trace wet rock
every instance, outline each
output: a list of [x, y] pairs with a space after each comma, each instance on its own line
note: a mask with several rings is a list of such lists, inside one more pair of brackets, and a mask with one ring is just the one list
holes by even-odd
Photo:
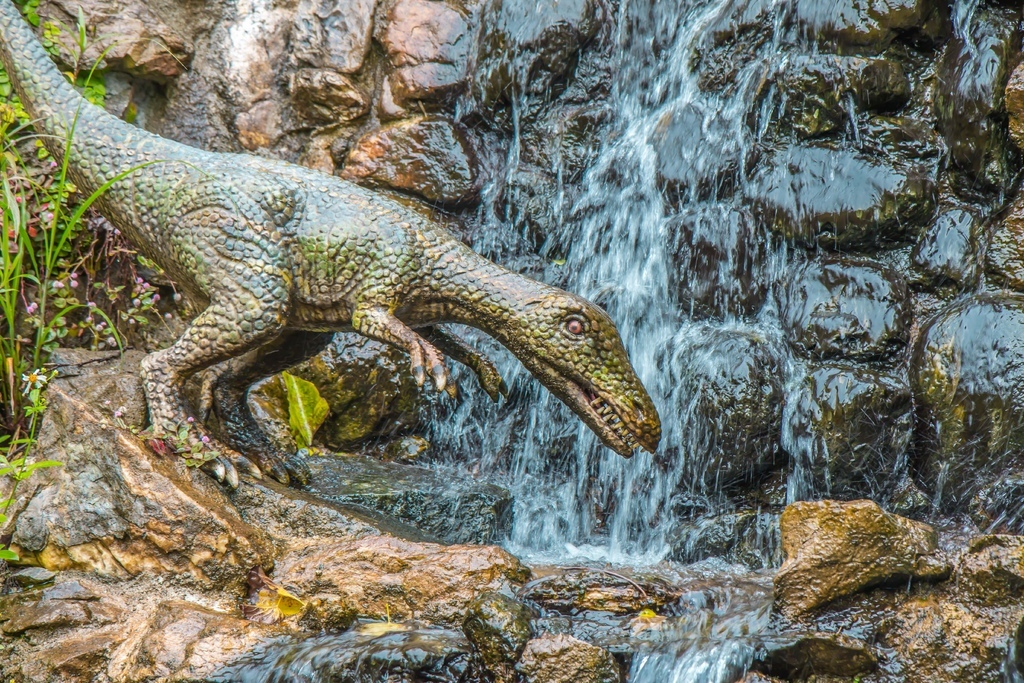
[[791, 57], [782, 63], [773, 79], [783, 93], [777, 116], [779, 126], [793, 130], [801, 138], [812, 138], [843, 129], [852, 115], [848, 110], [852, 102], [857, 111], [891, 111], [905, 104], [910, 96], [910, 83], [901, 65], [889, 59], [820, 55]]
[[528, 642], [516, 669], [528, 683], [620, 683], [621, 673], [618, 664], [609, 652], [567, 635], [545, 635]]
[[111, 659], [108, 672], [115, 681], [167, 680], [171, 681], [204, 680], [211, 674], [255, 648], [288, 632], [287, 628], [260, 624], [181, 600], [171, 600], [159, 604], [143, 627], [134, 630], [124, 644], [117, 649]]
[[1024, 590], [1024, 537], [1009, 535], [987, 535], [971, 539], [968, 549], [960, 558], [954, 573], [959, 597], [964, 601], [983, 606], [1013, 606], [1020, 607], [1019, 598]]
[[765, 339], [749, 332], [725, 329], [706, 329], [688, 339], [688, 345], [680, 347], [673, 361], [675, 367], [684, 369], [678, 381], [677, 398], [685, 427], [694, 437], [695, 447], [678, 466], [688, 467], [689, 474], [681, 478], [688, 486], [716, 488], [753, 480], [774, 465], [779, 451], [783, 395], [781, 383], [782, 369], [779, 352]]
[[306, 490], [319, 498], [347, 505], [358, 505], [385, 513], [445, 543], [492, 543], [507, 530], [511, 522], [512, 500], [508, 491], [498, 486], [472, 481], [455, 482], [450, 477], [425, 468], [402, 464], [381, 462], [362, 456], [327, 456], [309, 459], [312, 476]]
[[459, 93], [466, 85], [468, 61], [473, 43], [473, 35], [467, 18], [455, 8], [445, 3], [432, 0], [399, 0], [390, 7], [381, 41], [395, 70], [389, 75], [389, 85], [393, 102], [401, 107], [407, 106], [410, 100], [446, 100]]
[[480, 594], [489, 591], [508, 591], [528, 579], [529, 571], [504, 550], [491, 546], [443, 546], [427, 543], [416, 543], [386, 536], [373, 536], [351, 541], [322, 540], [299, 548], [279, 559], [274, 574], [274, 582], [293, 588], [305, 599], [322, 599], [324, 605], [349, 605], [361, 616], [383, 620], [389, 615], [394, 620], [417, 619], [448, 626], [462, 626], [468, 604]]
[[28, 681], [56, 680], [78, 682], [94, 681], [104, 674], [112, 651], [123, 639], [123, 623], [98, 629], [91, 629], [63, 636], [55, 645], [44, 647], [33, 653], [21, 667], [21, 672]]
[[860, 640], [840, 634], [811, 632], [796, 634], [783, 634], [770, 639], [760, 645], [755, 654], [755, 667], [769, 674], [787, 680], [803, 680], [813, 675], [840, 676], [847, 680], [872, 671], [877, 667], [877, 659], [867, 644]]
[[952, 166], [964, 175], [956, 184], [968, 193], [982, 187], [1004, 187], [1012, 178], [1019, 163], [1019, 157], [1009, 143], [1005, 118], [1004, 96], [1012, 63], [1019, 51], [1021, 8], [1005, 8], [984, 6], [971, 13], [970, 25], [965, 29], [968, 37], [955, 36], [949, 41], [939, 62], [936, 75], [940, 84], [935, 97], [935, 111], [941, 131], [946, 141]]
[[1024, 292], [1024, 195], [1018, 194], [999, 224], [995, 225], [985, 256], [985, 273], [998, 285], [1020, 292]]
[[381, 457], [386, 461], [395, 462], [403, 462], [412, 463], [416, 461], [430, 449], [431, 445], [429, 441], [423, 437], [417, 436], [405, 436], [391, 440], [385, 447]]
[[678, 599], [680, 593], [665, 581], [656, 577], [639, 575], [630, 576], [587, 569], [570, 569], [542, 577], [531, 582], [518, 594], [521, 599], [536, 603], [548, 609], [570, 614], [585, 610], [608, 612], [616, 614], [635, 614], [644, 609], [657, 610]]
[[[386, 345], [352, 333], [336, 335], [328, 348], [316, 357], [292, 369], [292, 373], [316, 385], [321, 395], [329, 404], [330, 412], [316, 437], [330, 448], [342, 451], [357, 447], [369, 438], [387, 436], [409, 429], [418, 424], [422, 395], [408, 369], [408, 356]], [[286, 393], [280, 377], [276, 376], [255, 385], [249, 392], [249, 405], [260, 424], [281, 447], [294, 452], [295, 446], [289, 432]]]
[[863, 150], [879, 157], [886, 158], [895, 156], [910, 159], [931, 161], [937, 158], [942, 150], [941, 142], [932, 122], [907, 116], [873, 116], [866, 123], [861, 131], [862, 145]]
[[696, 318], [711, 317], [747, 316], [756, 314], [767, 297], [766, 248], [767, 236], [762, 233], [750, 214], [744, 211], [724, 211], [716, 209], [688, 209], [668, 221], [667, 229], [677, 240], [678, 284], [680, 302], [689, 315]]
[[117, 425], [112, 413], [124, 405], [124, 421], [141, 420], [145, 405], [138, 364], [143, 354], [133, 352], [105, 363], [110, 354], [62, 349], [54, 358], [63, 373], [48, 387], [48, 409], [40, 430], [36, 457], [64, 463], [35, 474], [32, 487], [20, 487], [6, 529], [23, 561], [52, 570], [81, 569], [121, 578], [145, 572], [187, 576], [204, 585], [240, 586], [250, 566], [272, 562], [274, 552], [264, 534], [242, 522], [217, 484], [207, 474], [187, 468], [180, 458], [158, 457], [133, 435]]
[[1008, 80], [1005, 90], [1005, 106], [1009, 119], [1009, 128], [1010, 138], [1018, 148], [1024, 149], [1024, 64], [1020, 64], [1014, 70]]
[[321, 68], [331, 68], [343, 74], [351, 74], [360, 70], [370, 48], [376, 0], [301, 0], [295, 15], [291, 39], [291, 52], [300, 64]]
[[[672, 195], [685, 199], [689, 197], [716, 197], [731, 192], [743, 170], [748, 169], [757, 156], [756, 150], [749, 145], [742, 121], [729, 118], [720, 111], [707, 107], [699, 102], [691, 102], [663, 116], [651, 139], [658, 156], [657, 170], [659, 179]], [[711, 146], [717, 151], [713, 156], [703, 152]]]
[[1019, 455], [1024, 444], [1024, 408], [1020, 394], [1024, 380], [1024, 298], [1015, 295], [981, 294], [959, 300], [943, 309], [924, 325], [912, 357], [910, 376], [917, 407], [918, 440], [917, 474], [928, 491], [947, 509], [966, 503], [982, 485], [1002, 475], [1008, 468], [1019, 467]]
[[918, 228], [930, 220], [936, 206], [936, 188], [928, 170], [922, 166], [882, 162], [850, 152], [807, 147], [792, 147], [775, 155], [756, 173], [746, 191], [748, 201], [770, 228], [786, 238], [835, 250], [877, 244], [912, 242], [916, 237]]
[[787, 424], [794, 440], [793, 477], [804, 495], [815, 493], [832, 498], [847, 499], [878, 494], [890, 490], [897, 481], [906, 475], [906, 452], [911, 440], [914, 426], [912, 393], [906, 378], [895, 374], [863, 367], [828, 364], [809, 368], [809, 373], [801, 387], [789, 395], [786, 413]]
[[969, 287], [973, 286], [979, 274], [978, 260], [980, 223], [970, 211], [962, 209], [952, 209], [942, 213], [925, 233], [912, 252], [912, 261], [927, 283], [933, 288], [949, 285]]
[[939, 580], [949, 576], [949, 565], [936, 553], [937, 537], [933, 527], [884, 512], [877, 504], [867, 500], [842, 503], [830, 501], [796, 503], [787, 507], [780, 518], [781, 539], [785, 561], [774, 579], [776, 608], [787, 616], [794, 617], [825, 605], [839, 597], [850, 595], [874, 586], [918, 580]]
[[44, 630], [116, 623], [127, 609], [124, 603], [97, 584], [71, 580], [47, 588], [17, 593], [0, 598], [0, 629], [7, 636], [22, 634], [27, 631]]
[[524, 604], [499, 593], [483, 593], [468, 605], [463, 631], [478, 652], [486, 668], [498, 683], [513, 683], [515, 679], [514, 664], [518, 660], [531, 636], [530, 611]]
[[486, 106], [502, 101], [510, 101], [519, 93], [539, 94], [554, 89], [575, 65], [580, 48], [594, 36], [598, 29], [600, 11], [595, 0], [569, 0], [538, 5], [531, 0], [488, 0], [481, 13], [480, 39], [473, 88], [478, 99]]
[[35, 587], [50, 583], [56, 578], [57, 574], [42, 567], [25, 567], [13, 572], [12, 572], [9, 578], [9, 582], [22, 589]]
[[[46, 0], [39, 8], [40, 15], [67, 27], [76, 26], [80, 10], [92, 37], [80, 62], [90, 67], [101, 59], [100, 68], [126, 72], [136, 76], [160, 82], [166, 82], [179, 76], [188, 69], [194, 53], [193, 46], [178, 32], [173, 29], [147, 4], [122, 0]], [[64, 57], [69, 63], [74, 63], [72, 56], [67, 53]]]
[[703, 515], [681, 522], [671, 534], [672, 558], [681, 562], [690, 563], [712, 558], [720, 558], [728, 562], [743, 564], [754, 569], [760, 569], [778, 566], [781, 562], [781, 551], [779, 539], [778, 514], [751, 509], [744, 509], [736, 512], [713, 515]]
[[298, 116], [306, 122], [317, 124], [347, 123], [366, 115], [370, 109], [370, 101], [368, 96], [346, 76], [330, 69], [301, 69], [292, 74], [291, 91]]
[[459, 124], [440, 116], [426, 116], [396, 122], [369, 133], [356, 141], [346, 161], [342, 177], [374, 187], [384, 187], [414, 194], [433, 202], [454, 206], [469, 203], [478, 197], [483, 180], [474, 142], [469, 131]]
[[972, 519], [980, 528], [988, 531], [1008, 533], [1024, 533], [1024, 507], [1020, 502], [1024, 497], [1024, 472], [1006, 472], [990, 484], [983, 486], [972, 500], [970, 513]]
[[813, 261], [798, 268], [786, 285], [781, 314], [783, 325], [793, 346], [816, 358], [826, 359], [845, 358], [868, 360], [887, 356], [903, 348], [907, 344], [910, 315], [909, 295], [904, 279], [895, 271], [872, 261], [856, 259]]
[[270, 672], [281, 680], [305, 680], [312, 675], [314, 680], [331, 681], [441, 681], [464, 682], [484, 680], [476, 668], [469, 642], [459, 632], [395, 623], [392, 632], [381, 635], [365, 634], [360, 626], [346, 633], [277, 641], [214, 673], [208, 680], [217, 681], [261, 680]]

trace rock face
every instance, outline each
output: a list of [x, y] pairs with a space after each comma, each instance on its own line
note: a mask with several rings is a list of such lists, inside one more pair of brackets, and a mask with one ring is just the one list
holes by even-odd
[[1018, 292], [1024, 292], [1024, 248], [1021, 241], [1024, 236], [1024, 198], [1018, 195], [1001, 221], [993, 231], [986, 255], [985, 269], [987, 274], [995, 283]]
[[846, 679], [871, 672], [877, 667], [877, 660], [869, 647], [861, 641], [844, 635], [821, 633], [810, 633], [788, 636], [784, 634], [769, 640], [760, 647], [755, 655], [755, 666], [772, 675], [780, 677], [784, 680], [803, 680], [812, 675], [840, 676]]
[[911, 379], [916, 402], [920, 455], [917, 472], [929, 490], [938, 493], [945, 508], [966, 503], [981, 485], [997, 476], [1016, 461], [1024, 435], [1019, 377], [1024, 367], [1024, 299], [1015, 295], [980, 294], [957, 301], [940, 311], [923, 329], [915, 349], [911, 369]]
[[893, 270], [865, 260], [844, 259], [812, 262], [798, 269], [791, 277], [787, 285], [782, 312], [782, 319], [791, 343], [814, 358], [835, 358], [872, 359], [886, 356], [904, 347], [908, 340], [909, 306], [907, 287], [902, 277]]
[[64, 463], [61, 467], [47, 469], [33, 477], [33, 486], [20, 488], [7, 530], [23, 560], [51, 569], [80, 569], [122, 578], [142, 573], [190, 576], [202, 585], [240, 586], [250, 566], [272, 563], [275, 551], [266, 536], [242, 521], [212, 479], [200, 471], [187, 469], [180, 458], [163, 458], [154, 454], [138, 439], [115, 423], [114, 412], [122, 408], [124, 422], [139, 425], [144, 417], [144, 401], [138, 367], [141, 354], [131, 353], [119, 360], [97, 363], [111, 354], [63, 351], [54, 358], [62, 374], [48, 388], [49, 408], [40, 431], [36, 456]]
[[508, 589], [525, 581], [530, 573], [514, 557], [499, 548], [487, 546], [442, 546], [434, 544], [418, 544], [390, 537], [379, 536], [350, 541], [335, 541], [315, 543], [288, 554], [277, 563], [274, 577], [276, 582], [295, 588], [299, 594], [321, 601], [319, 609], [333, 609], [349, 605], [358, 615], [383, 620], [389, 615], [395, 620], [420, 619], [442, 625], [461, 626], [469, 603], [481, 593]]
[[[980, 225], [975, 215], [965, 209], [952, 209], [940, 215], [914, 248], [912, 258], [914, 266], [921, 271], [927, 283], [934, 287], [953, 286], [966, 288], [974, 284], [979, 276]], [[999, 247], [990, 244], [989, 254]]]
[[376, 187], [382, 187], [410, 193], [433, 202], [449, 205], [463, 204], [477, 197], [482, 183], [481, 171], [471, 134], [461, 125], [442, 117], [431, 116], [413, 118], [390, 124], [368, 134], [357, 141], [348, 155], [342, 177]]
[[1005, 104], [1009, 119], [1009, 129], [1011, 139], [1020, 149], [1024, 149], [1024, 65], [1018, 65], [1008, 80], [1005, 91]]
[[621, 675], [617, 662], [607, 651], [566, 635], [545, 635], [527, 642], [519, 663], [516, 668], [528, 683], [619, 683]]
[[881, 584], [905, 582], [912, 579], [933, 580], [948, 577], [949, 567], [936, 552], [937, 542], [935, 531], [927, 525], [886, 513], [872, 501], [856, 501], [848, 503], [824, 501], [815, 503], [796, 503], [787, 507], [780, 520], [781, 539], [785, 562], [775, 577], [776, 607], [785, 615], [796, 616], [827, 604], [836, 599]]
[[515, 679], [514, 664], [518, 660], [531, 636], [530, 613], [525, 605], [499, 593], [483, 593], [468, 605], [463, 631], [479, 653], [484, 665], [498, 683], [513, 683]]
[[369, 113], [371, 103], [368, 96], [350, 78], [331, 69], [305, 69], [297, 70], [292, 76], [291, 87], [292, 97], [299, 115], [305, 122], [316, 124], [348, 123]]
[[356, 72], [360, 70], [370, 48], [376, 0], [301, 0], [294, 21], [292, 36], [292, 52], [298, 61], [314, 67], [333, 69], [343, 74]]

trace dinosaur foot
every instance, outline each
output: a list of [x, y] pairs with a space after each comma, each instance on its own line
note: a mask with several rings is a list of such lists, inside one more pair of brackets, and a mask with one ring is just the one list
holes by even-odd
[[245, 458], [261, 473], [285, 485], [294, 484], [306, 484], [310, 481], [312, 474], [302, 451], [291, 454], [271, 448], [258, 448], [254, 449], [246, 449]]

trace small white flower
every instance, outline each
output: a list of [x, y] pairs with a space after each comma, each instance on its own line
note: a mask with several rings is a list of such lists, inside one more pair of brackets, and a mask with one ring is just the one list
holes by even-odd
[[48, 379], [41, 369], [36, 369], [24, 374], [23, 373], [21, 378], [24, 384], [23, 393], [27, 395], [30, 391], [42, 388], [47, 383]]

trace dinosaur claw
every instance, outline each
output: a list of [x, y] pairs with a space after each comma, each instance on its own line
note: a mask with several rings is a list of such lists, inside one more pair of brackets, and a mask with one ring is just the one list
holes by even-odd
[[201, 469], [211, 476], [219, 483], [223, 484], [227, 473], [226, 468], [220, 458], [216, 458], [202, 465]]
[[308, 484], [312, 477], [312, 471], [301, 452], [294, 454], [285, 460], [284, 465], [293, 482], [304, 485]]
[[222, 460], [225, 470], [224, 484], [228, 489], [233, 490], [237, 489], [239, 485], [239, 475], [238, 471], [230, 459], [224, 458], [219, 458]]
[[426, 374], [424, 369], [422, 365], [417, 365], [412, 367], [412, 373], [417, 386], [422, 387], [425, 382]]
[[431, 372], [434, 383], [438, 391], [440, 392], [444, 391], [448, 383], [447, 372], [443, 364], [437, 364], [432, 367]]
[[453, 382], [450, 382], [446, 388], [446, 392], [451, 399], [457, 399], [458, 395], [457, 385]]

